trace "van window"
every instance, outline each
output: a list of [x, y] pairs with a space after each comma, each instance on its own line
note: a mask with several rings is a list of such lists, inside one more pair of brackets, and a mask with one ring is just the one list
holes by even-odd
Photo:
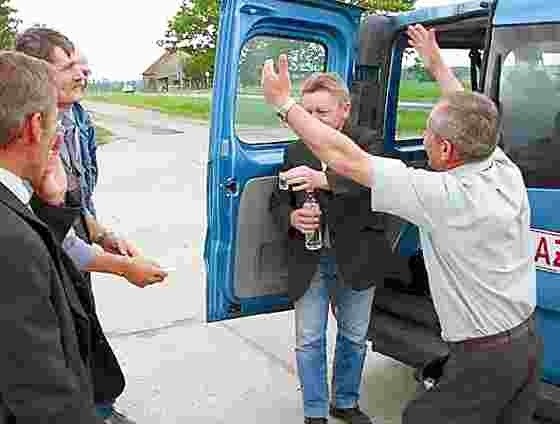
[[497, 61], [501, 64], [501, 74], [499, 80], [499, 100], [502, 117], [502, 142], [509, 155], [519, 166], [529, 187], [560, 188], [560, 171], [556, 165], [560, 159], [560, 25], [543, 25], [528, 27], [517, 27], [498, 29], [495, 36]]
[[[401, 79], [399, 85], [399, 97], [397, 111], [397, 131], [395, 137], [397, 141], [404, 142], [408, 140], [421, 138], [430, 111], [441, 95], [439, 86], [425, 68], [421, 60], [412, 47], [404, 50], [402, 61]], [[469, 57], [470, 49], [443, 49], [444, 59], [452, 68], [465, 87], [471, 87], [471, 78], [470, 65], [471, 61]]]
[[259, 143], [281, 142], [296, 139], [295, 134], [288, 128], [280, 122], [273, 108], [265, 103], [261, 87], [261, 72], [263, 63], [269, 58], [276, 58], [283, 53], [288, 54], [294, 99], [299, 97], [299, 89], [302, 82], [313, 73], [324, 71], [326, 67], [327, 52], [324, 46], [320, 44], [306, 41], [265, 36], [257, 36], [247, 41], [241, 50], [236, 101], [236, 113], [235, 126], [236, 134], [242, 142], [254, 144]]

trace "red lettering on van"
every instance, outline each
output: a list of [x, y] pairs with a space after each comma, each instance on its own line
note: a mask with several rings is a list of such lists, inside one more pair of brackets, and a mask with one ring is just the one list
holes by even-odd
[[[560, 268], [560, 249], [557, 249], [555, 253], [554, 266]], [[558, 239], [555, 239], [555, 244], [558, 246], [560, 246], [560, 238], [556, 238]]]
[[532, 246], [535, 250], [534, 262], [537, 270], [552, 273], [560, 274], [560, 233], [543, 230], [531, 229], [531, 233], [533, 237], [533, 241]]
[[539, 259], [543, 258], [548, 266], [550, 266], [550, 259], [548, 246], [547, 241], [545, 237], [539, 237], [538, 243], [535, 256], [535, 262], [539, 263]]

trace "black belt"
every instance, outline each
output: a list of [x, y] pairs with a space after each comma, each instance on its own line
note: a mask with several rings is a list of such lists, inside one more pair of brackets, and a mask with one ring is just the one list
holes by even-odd
[[468, 339], [462, 341], [449, 343], [453, 347], [459, 347], [468, 351], [482, 351], [495, 348], [501, 346], [510, 344], [513, 341], [527, 335], [530, 331], [534, 333], [534, 312], [529, 317], [529, 318], [514, 328], [494, 335]]

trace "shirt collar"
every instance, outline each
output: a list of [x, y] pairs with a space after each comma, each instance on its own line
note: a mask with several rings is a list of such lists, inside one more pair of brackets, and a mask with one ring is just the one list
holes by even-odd
[[478, 161], [473, 162], [469, 162], [454, 168], [446, 171], [454, 175], [461, 176], [470, 175], [478, 173], [487, 169], [491, 168], [494, 162], [496, 153], [497, 152], [493, 152], [488, 158]]
[[24, 205], [28, 205], [32, 196], [32, 191], [25, 183], [23, 179], [9, 171], [3, 168], [0, 168], [0, 182], [14, 194]]
[[69, 128], [75, 126], [74, 115], [71, 108], [67, 108], [69, 109], [61, 110], [58, 115], [58, 119], [62, 124], [64, 127]]

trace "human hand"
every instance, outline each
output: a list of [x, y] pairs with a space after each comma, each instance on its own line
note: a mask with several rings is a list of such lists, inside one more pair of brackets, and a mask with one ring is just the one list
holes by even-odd
[[60, 146], [62, 141], [62, 137], [58, 137], [49, 153], [48, 161], [39, 187], [34, 188], [37, 195], [41, 200], [48, 204], [56, 206], [64, 204], [65, 196], [68, 184], [66, 174], [60, 155]]
[[296, 229], [302, 233], [311, 233], [320, 227], [320, 219], [321, 211], [317, 208], [301, 208], [295, 210], [291, 212], [290, 217], [290, 223], [292, 227]]
[[137, 257], [141, 255], [141, 251], [131, 242], [111, 232], [107, 232], [104, 236], [99, 243], [102, 248], [107, 252], [124, 256]]
[[167, 272], [161, 268], [161, 266], [155, 262], [149, 259], [139, 256], [129, 258], [126, 268], [122, 276], [128, 280], [132, 284], [138, 287], [143, 288], [149, 285], [161, 282], [168, 276]]
[[416, 51], [423, 61], [425, 67], [431, 72], [442, 62], [441, 51], [436, 38], [436, 32], [433, 28], [429, 30], [420, 24], [408, 26], [407, 33], [410, 45], [415, 48]]
[[327, 178], [324, 172], [313, 169], [307, 166], [298, 166], [281, 173], [282, 177], [286, 179], [288, 184], [292, 189], [294, 191], [302, 191], [300, 190], [313, 191], [319, 189], [327, 190], [329, 187]]
[[274, 63], [273, 59], [267, 59], [263, 67], [261, 84], [263, 88], [264, 96], [267, 103], [276, 107], [282, 107], [290, 97], [291, 88], [291, 84], [288, 67], [288, 60], [287, 55], [283, 54], [278, 57], [278, 72], [277, 74], [274, 68]]

